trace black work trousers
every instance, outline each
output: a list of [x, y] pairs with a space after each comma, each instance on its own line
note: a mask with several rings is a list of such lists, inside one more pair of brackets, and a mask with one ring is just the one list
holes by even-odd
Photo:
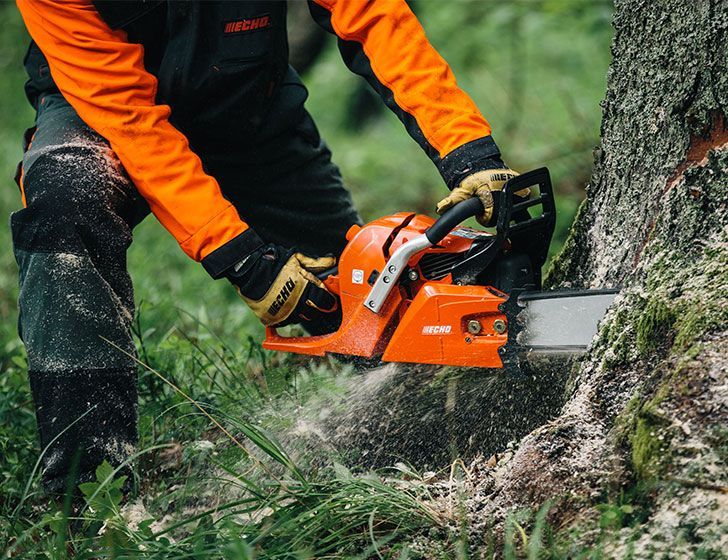
[[[30, 382], [35, 404], [43, 459], [43, 480], [46, 491], [55, 492], [92, 477], [95, 467], [105, 459], [117, 466], [132, 455], [137, 441], [137, 401], [135, 361], [108, 342], [134, 356], [134, 346], [130, 330], [134, 309], [132, 285], [126, 264], [126, 252], [132, 240], [132, 230], [150, 211], [106, 141], [87, 126], [60, 94], [48, 94], [40, 100], [35, 132], [21, 164], [25, 206], [11, 217], [14, 251], [20, 271], [19, 332], [27, 350]], [[243, 217], [265, 241], [296, 247], [310, 255], [339, 254], [344, 245], [347, 228], [360, 221], [339, 172], [308, 113], [286, 133], [253, 147], [197, 150], [208, 173], [217, 178], [223, 192]], [[72, 464], [75, 480], [69, 480]]]

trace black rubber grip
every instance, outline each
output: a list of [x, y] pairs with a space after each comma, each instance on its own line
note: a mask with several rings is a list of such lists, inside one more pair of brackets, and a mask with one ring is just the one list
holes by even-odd
[[483, 214], [484, 210], [484, 206], [479, 198], [473, 197], [454, 206], [441, 215], [441, 217], [429, 228], [425, 231], [425, 235], [430, 242], [434, 245], [439, 243], [443, 239], [458, 225], [469, 218]]
[[322, 281], [332, 275], [338, 274], [338, 265], [336, 265], [336, 266], [318, 273], [315, 275], [318, 279]]

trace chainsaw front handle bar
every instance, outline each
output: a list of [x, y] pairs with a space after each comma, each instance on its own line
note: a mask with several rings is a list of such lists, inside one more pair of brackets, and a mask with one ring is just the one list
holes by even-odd
[[484, 212], [484, 206], [479, 198], [473, 197], [454, 206], [441, 215], [436, 222], [421, 235], [408, 241], [395, 250], [387, 262], [383, 271], [377, 278], [364, 303], [365, 307], [376, 313], [380, 311], [388, 297], [411, 258], [418, 253], [439, 243], [456, 227], [466, 219], [480, 215]]
[[433, 246], [440, 243], [454, 228], [467, 219], [484, 213], [484, 206], [481, 200], [476, 197], [472, 197], [456, 205], [442, 214], [440, 218], [429, 228], [426, 230], [424, 234]]
[[[396, 249], [377, 278], [364, 303], [365, 307], [376, 313], [380, 311], [389, 295], [413, 256], [439, 243], [456, 227], [467, 219], [484, 213], [484, 207], [479, 198], [473, 197], [456, 205], [442, 214], [438, 220], [421, 235], [410, 240]], [[542, 203], [546, 196], [542, 194], [534, 199], [513, 205], [513, 193], [524, 188], [537, 184], [543, 188], [547, 183], [549, 195], [553, 201], [548, 170], [541, 168], [513, 178], [504, 185], [503, 194], [500, 198], [497, 210], [497, 220], [496, 235], [492, 244], [475, 257], [479, 260], [486, 260], [490, 261], [503, 244], [508, 234], [513, 211], [525, 211], [528, 207]]]
[[[398, 269], [401, 272], [411, 257], [419, 252], [437, 244], [441, 241], [459, 224], [469, 218], [477, 216], [484, 212], [484, 206], [479, 198], [473, 197], [456, 205], [447, 211], [429, 228], [425, 231], [423, 235], [404, 244], [393, 253], [387, 264], [386, 269], [389, 273], [386, 282], [383, 277], [381, 283], [391, 285], [398, 279], [399, 275], [392, 277]], [[338, 267], [334, 267], [316, 275], [320, 280], [324, 280], [329, 276], [338, 272]], [[370, 296], [367, 300], [367, 307], [374, 310], [368, 303], [373, 300], [373, 293], [370, 292]], [[422, 237], [426, 238], [427, 244]], [[405, 263], [400, 266], [401, 261]], [[390, 292], [387, 290], [385, 296]]]

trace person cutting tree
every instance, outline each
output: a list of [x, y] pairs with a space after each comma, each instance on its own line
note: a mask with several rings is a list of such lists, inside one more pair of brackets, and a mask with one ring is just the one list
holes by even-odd
[[[264, 325], [302, 324], [311, 334], [334, 331], [340, 319], [338, 300], [315, 275], [334, 266], [349, 228], [360, 220], [331, 155], [304, 106], [308, 93], [288, 61], [285, 2], [16, 0], [32, 40], [25, 62], [29, 77], [25, 91], [37, 114], [35, 125], [26, 136], [26, 149], [18, 177], [24, 207], [11, 217], [14, 251], [20, 270], [19, 331], [28, 353], [29, 374], [43, 450], [44, 489], [56, 493], [87, 479], [104, 459], [119, 466], [133, 453], [137, 437], [137, 388], [131, 329], [134, 301], [125, 259], [133, 228], [151, 211], [185, 251], [215, 279], [227, 278]], [[484, 203], [483, 225], [493, 222], [493, 196], [514, 173], [504, 164], [488, 123], [468, 95], [457, 86], [452, 70], [428, 42], [424, 31], [404, 0], [309, 0], [311, 15], [322, 27], [337, 36], [342, 57], [349, 69], [365, 78], [435, 164], [451, 193], [438, 204], [439, 213], [475, 195]]]

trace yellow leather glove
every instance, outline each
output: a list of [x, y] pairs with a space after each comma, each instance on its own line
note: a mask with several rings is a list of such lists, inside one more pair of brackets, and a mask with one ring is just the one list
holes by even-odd
[[[323, 283], [314, 275], [334, 267], [336, 263], [336, 257], [328, 257], [313, 258], [293, 250], [270, 244], [257, 250], [242, 261], [226, 276], [235, 285], [241, 297], [265, 326], [282, 326], [301, 322], [305, 326], [314, 325], [309, 331], [315, 330], [317, 334], [334, 330], [338, 327], [337, 320], [340, 321], [340, 311], [337, 297], [326, 289]], [[328, 325], [321, 330], [321, 323]]]
[[[504, 184], [519, 173], [507, 168], [478, 171], [466, 177], [453, 189], [449, 195], [438, 203], [436, 209], [437, 213], [441, 214], [455, 205], [472, 197], [480, 198], [485, 210], [481, 216], [475, 217], [482, 226], [494, 226], [494, 201], [493, 192], [502, 191]], [[513, 193], [517, 196], [527, 199], [530, 195], [530, 189], [526, 188]]]

